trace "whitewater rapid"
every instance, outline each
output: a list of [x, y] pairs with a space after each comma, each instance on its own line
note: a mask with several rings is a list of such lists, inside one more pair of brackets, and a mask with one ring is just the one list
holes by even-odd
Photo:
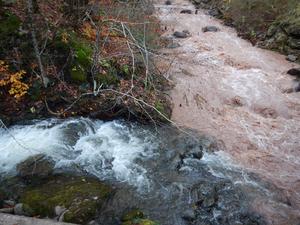
[[[164, 36], [171, 38], [174, 31], [188, 30], [192, 36], [184, 39], [174, 39], [181, 46], [177, 48], [163, 49], [163, 56], [159, 58], [158, 63], [161, 71], [165, 71], [165, 76], [173, 82], [175, 87], [170, 94], [174, 104], [172, 118], [178, 125], [195, 129], [202, 133], [216, 137], [222, 145], [222, 150], [228, 153], [234, 162], [242, 168], [257, 174], [267, 182], [272, 183], [281, 190], [288, 203], [279, 207], [269, 203], [264, 204], [258, 201], [257, 206], [258, 211], [265, 212], [268, 216], [271, 224], [295, 224], [300, 214], [300, 163], [299, 159], [300, 147], [300, 93], [290, 92], [295, 84], [294, 78], [286, 74], [289, 69], [298, 65], [287, 62], [283, 55], [252, 46], [248, 41], [241, 39], [233, 28], [224, 26], [222, 22], [210, 16], [205, 11], [199, 10], [195, 15], [195, 8], [190, 2], [182, 0], [174, 0], [171, 5], [165, 5], [163, 1], [157, 1], [156, 8], [156, 13], [162, 23], [164, 30]], [[215, 26], [219, 28], [220, 32], [202, 32], [202, 28], [206, 26]], [[191, 9], [193, 14], [183, 14], [179, 12], [184, 9]]]

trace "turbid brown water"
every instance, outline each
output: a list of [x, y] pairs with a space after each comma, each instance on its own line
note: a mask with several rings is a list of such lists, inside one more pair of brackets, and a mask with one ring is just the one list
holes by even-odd
[[[176, 31], [189, 30], [191, 37], [176, 40], [181, 47], [164, 50], [164, 57], [170, 58], [160, 66], [168, 69], [165, 75], [173, 81], [176, 87], [170, 92], [174, 105], [172, 118], [178, 125], [195, 129], [202, 133], [214, 136], [222, 143], [224, 152], [228, 154], [236, 164], [258, 175], [264, 180], [275, 185], [284, 199], [282, 205], [275, 204], [271, 201], [257, 199], [254, 204], [257, 210], [267, 216], [270, 224], [300, 224], [300, 204], [300, 93], [288, 92], [296, 85], [292, 77], [285, 72], [296, 65], [286, 61], [284, 56], [277, 53], [253, 47], [249, 42], [238, 37], [236, 31], [232, 28], [224, 26], [220, 21], [199, 10], [198, 14], [180, 14], [181, 9], [191, 9], [194, 13], [195, 9], [189, 1], [177, 0], [170, 5], [165, 5], [163, 1], [156, 4], [157, 14], [166, 30], [165, 36], [171, 36]], [[209, 25], [217, 26], [221, 31], [203, 33], [202, 28]]]

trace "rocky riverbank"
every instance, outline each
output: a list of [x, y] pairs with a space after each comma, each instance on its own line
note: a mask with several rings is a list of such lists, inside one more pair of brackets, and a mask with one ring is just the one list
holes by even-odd
[[226, 25], [233, 26], [236, 28], [240, 36], [249, 40], [253, 43], [261, 47], [277, 51], [287, 55], [287, 60], [294, 62], [300, 62], [300, 23], [299, 19], [300, 15], [300, 4], [296, 1], [292, 0], [286, 1], [265, 1], [261, 0], [249, 2], [250, 1], [236, 0], [231, 1], [209, 0], [191, 0], [197, 7], [207, 9], [209, 14], [223, 20]]

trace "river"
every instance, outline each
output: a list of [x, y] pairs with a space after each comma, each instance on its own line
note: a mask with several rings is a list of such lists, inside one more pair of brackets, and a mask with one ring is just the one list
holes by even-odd
[[[152, 126], [118, 120], [106, 122], [87, 118], [52, 119], [25, 121], [8, 129], [0, 127], [0, 176], [15, 175], [17, 164], [29, 156], [43, 153], [55, 159], [57, 172], [63, 171], [94, 176], [114, 186], [115, 194], [97, 216], [98, 224], [116, 225], [124, 212], [130, 208], [138, 208], [162, 225], [224, 225], [253, 224], [296, 225], [300, 224], [300, 163], [298, 157], [300, 149], [300, 93], [289, 93], [285, 91], [293, 86], [293, 80], [285, 72], [295, 65], [285, 61], [284, 56], [254, 47], [246, 41], [239, 38], [233, 29], [222, 25], [220, 22], [199, 9], [197, 14], [179, 14], [182, 9], [195, 10], [192, 3], [178, 0], [171, 5], [166, 5], [162, 2], [155, 4], [156, 12], [166, 30], [165, 36], [171, 36], [174, 31], [189, 30], [191, 34], [189, 38], [177, 40], [181, 47], [161, 50], [166, 60], [160, 60], [160, 66], [168, 69], [165, 75], [175, 85], [170, 94], [174, 103], [172, 119], [180, 129], [167, 125], [156, 128]], [[221, 31], [203, 33], [202, 28], [208, 25], [217, 26]]]
[[[171, 36], [174, 31], [188, 30], [191, 34], [189, 38], [177, 40], [180, 45], [177, 49], [164, 49], [164, 57], [171, 59], [163, 61], [162, 67], [168, 68], [165, 75], [174, 82], [175, 86], [171, 93], [174, 104], [174, 109], [172, 118], [178, 125], [195, 129], [202, 133], [216, 137], [222, 145], [223, 151], [229, 154], [231, 159], [239, 166], [257, 174], [264, 180], [273, 184], [280, 189], [287, 200], [289, 204], [280, 206], [257, 199], [256, 205], [257, 211], [264, 212], [271, 224], [297, 224], [299, 220], [295, 219], [300, 213], [300, 162], [299, 158], [300, 148], [300, 93], [286, 91], [296, 85], [292, 77], [286, 74], [287, 70], [297, 65], [287, 62], [284, 56], [274, 52], [253, 47], [249, 42], [240, 38], [234, 29], [223, 25], [222, 22], [210, 16], [204, 11], [200, 10], [195, 14], [195, 8], [189, 1], [177, 0], [171, 5], [166, 5], [162, 2], [157, 3], [157, 14], [166, 30], [165, 36]], [[202, 28], [206, 26], [217, 26], [221, 31], [203, 33]], [[193, 14], [180, 14], [182, 9], [191, 9]]]

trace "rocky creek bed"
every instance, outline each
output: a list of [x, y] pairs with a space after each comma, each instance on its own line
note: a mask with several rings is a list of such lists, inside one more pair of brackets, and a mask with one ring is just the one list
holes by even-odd
[[30, 121], [23, 125], [16, 125], [7, 130], [1, 129], [0, 142], [4, 144], [1, 147], [0, 168], [1, 174], [1, 212], [14, 213], [20, 215], [32, 216], [82, 224], [99, 224], [148, 225], [163, 224], [267, 224], [262, 216], [254, 212], [251, 203], [255, 198], [264, 198], [267, 194], [273, 201], [284, 202], [276, 194], [276, 189], [269, 184], [264, 183], [254, 174], [248, 174], [240, 168], [234, 166], [222, 151], [218, 150], [218, 144], [213, 138], [202, 136], [190, 130], [181, 131], [168, 126], [157, 128], [121, 121], [104, 122], [97, 120], [79, 118], [64, 120], [51, 119], [40, 121]]

